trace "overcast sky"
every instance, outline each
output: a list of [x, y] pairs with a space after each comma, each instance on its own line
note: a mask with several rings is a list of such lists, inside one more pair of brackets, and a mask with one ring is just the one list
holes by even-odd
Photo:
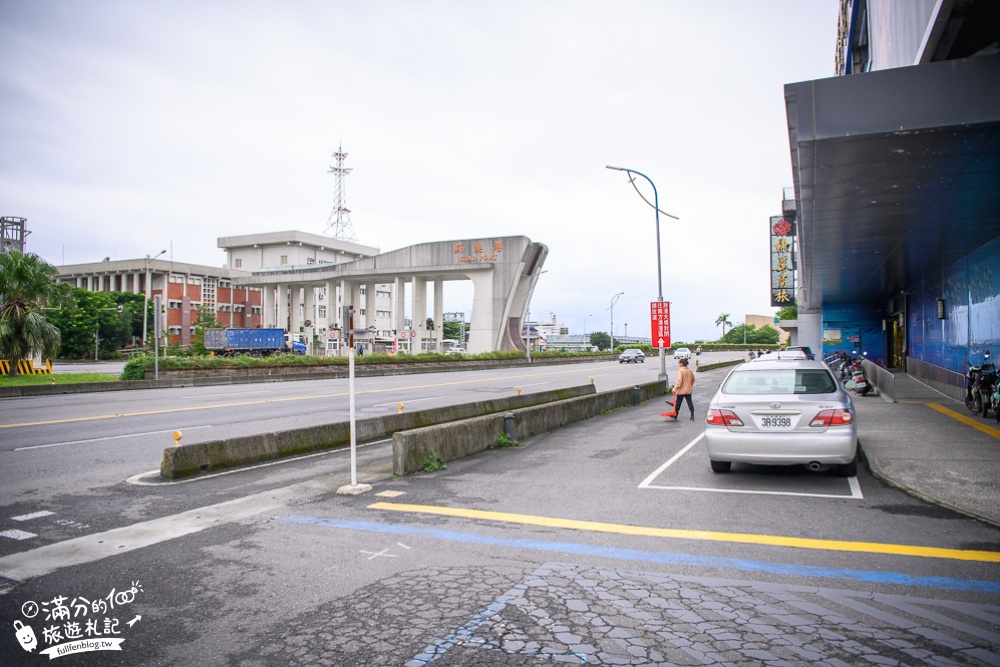
[[[717, 339], [721, 312], [739, 324], [746, 314], [769, 314], [768, 217], [780, 213], [782, 188], [792, 185], [783, 84], [832, 76], [838, 0], [698, 0], [338, 2], [0, 0], [0, 214], [28, 218], [28, 249], [55, 265], [143, 257], [167, 247], [176, 261], [221, 267], [225, 259], [217, 237], [293, 229], [323, 235], [334, 203], [333, 153], [341, 143], [348, 154], [347, 203], [359, 242], [388, 251], [416, 243], [522, 235], [547, 245], [550, 253], [530, 307], [533, 318], [550, 320], [553, 314], [574, 333], [608, 329], [612, 295], [625, 292], [614, 308], [615, 334], [649, 335], [649, 302], [657, 299], [655, 215], [612, 164], [642, 171], [656, 182], [662, 209], [681, 219], [661, 218], [663, 293], [672, 306], [674, 340]], [[448, 290], [445, 309], [464, 309], [466, 295]]]

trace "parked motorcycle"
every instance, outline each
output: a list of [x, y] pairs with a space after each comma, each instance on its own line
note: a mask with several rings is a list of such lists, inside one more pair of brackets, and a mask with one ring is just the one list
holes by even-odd
[[871, 385], [868, 379], [862, 363], [862, 358], [858, 358], [853, 365], [852, 378], [854, 382], [854, 388], [856, 393], [860, 395], [867, 395], [871, 389]]
[[967, 389], [965, 404], [970, 411], [978, 415], [981, 411], [985, 417], [992, 401], [991, 396], [995, 388], [997, 375], [994, 364], [989, 363], [990, 351], [985, 351], [983, 364], [979, 366], [973, 366], [968, 360], [969, 367], [966, 373]]

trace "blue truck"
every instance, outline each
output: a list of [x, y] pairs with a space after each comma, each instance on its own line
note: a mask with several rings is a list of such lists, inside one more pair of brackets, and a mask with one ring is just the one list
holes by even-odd
[[219, 355], [236, 357], [245, 356], [261, 357], [285, 353], [292, 353], [298, 355], [306, 355], [306, 344], [294, 340], [289, 348], [286, 344], [285, 330], [277, 328], [227, 328], [225, 329], [205, 329], [204, 344], [206, 350], [212, 351]]

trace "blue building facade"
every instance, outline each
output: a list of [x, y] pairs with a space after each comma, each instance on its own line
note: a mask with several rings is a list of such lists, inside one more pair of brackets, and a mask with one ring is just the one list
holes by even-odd
[[964, 395], [964, 373], [969, 363], [980, 364], [986, 351], [1000, 356], [1000, 211], [1000, 2], [943, 3], [932, 1], [842, 0], [834, 77], [785, 85], [785, 95], [794, 183], [794, 200], [783, 204], [784, 217], [794, 224], [795, 297], [799, 315], [796, 342], [830, 354], [842, 350], [865, 352], [874, 363], [903, 370], [955, 396]]

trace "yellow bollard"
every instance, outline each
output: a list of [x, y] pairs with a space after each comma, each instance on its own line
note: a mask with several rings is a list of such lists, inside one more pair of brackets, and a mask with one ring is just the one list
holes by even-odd
[[589, 378], [590, 383], [593, 384], [594, 382], [594, 378], [590, 377], [592, 378]]
[[521, 392], [521, 388], [520, 387], [516, 387], [516, 392], [519, 396]]
[[183, 436], [182, 432], [178, 430], [173, 433], [173, 437], [175, 441], [175, 447], [179, 447], [180, 446], [180, 442]]
[[696, 370], [700, 370], [700, 360], [696, 360]]
[[400, 413], [403, 411], [403, 407], [404, 407], [402, 403], [398, 403], [398, 405], [397, 405], [399, 413]]

